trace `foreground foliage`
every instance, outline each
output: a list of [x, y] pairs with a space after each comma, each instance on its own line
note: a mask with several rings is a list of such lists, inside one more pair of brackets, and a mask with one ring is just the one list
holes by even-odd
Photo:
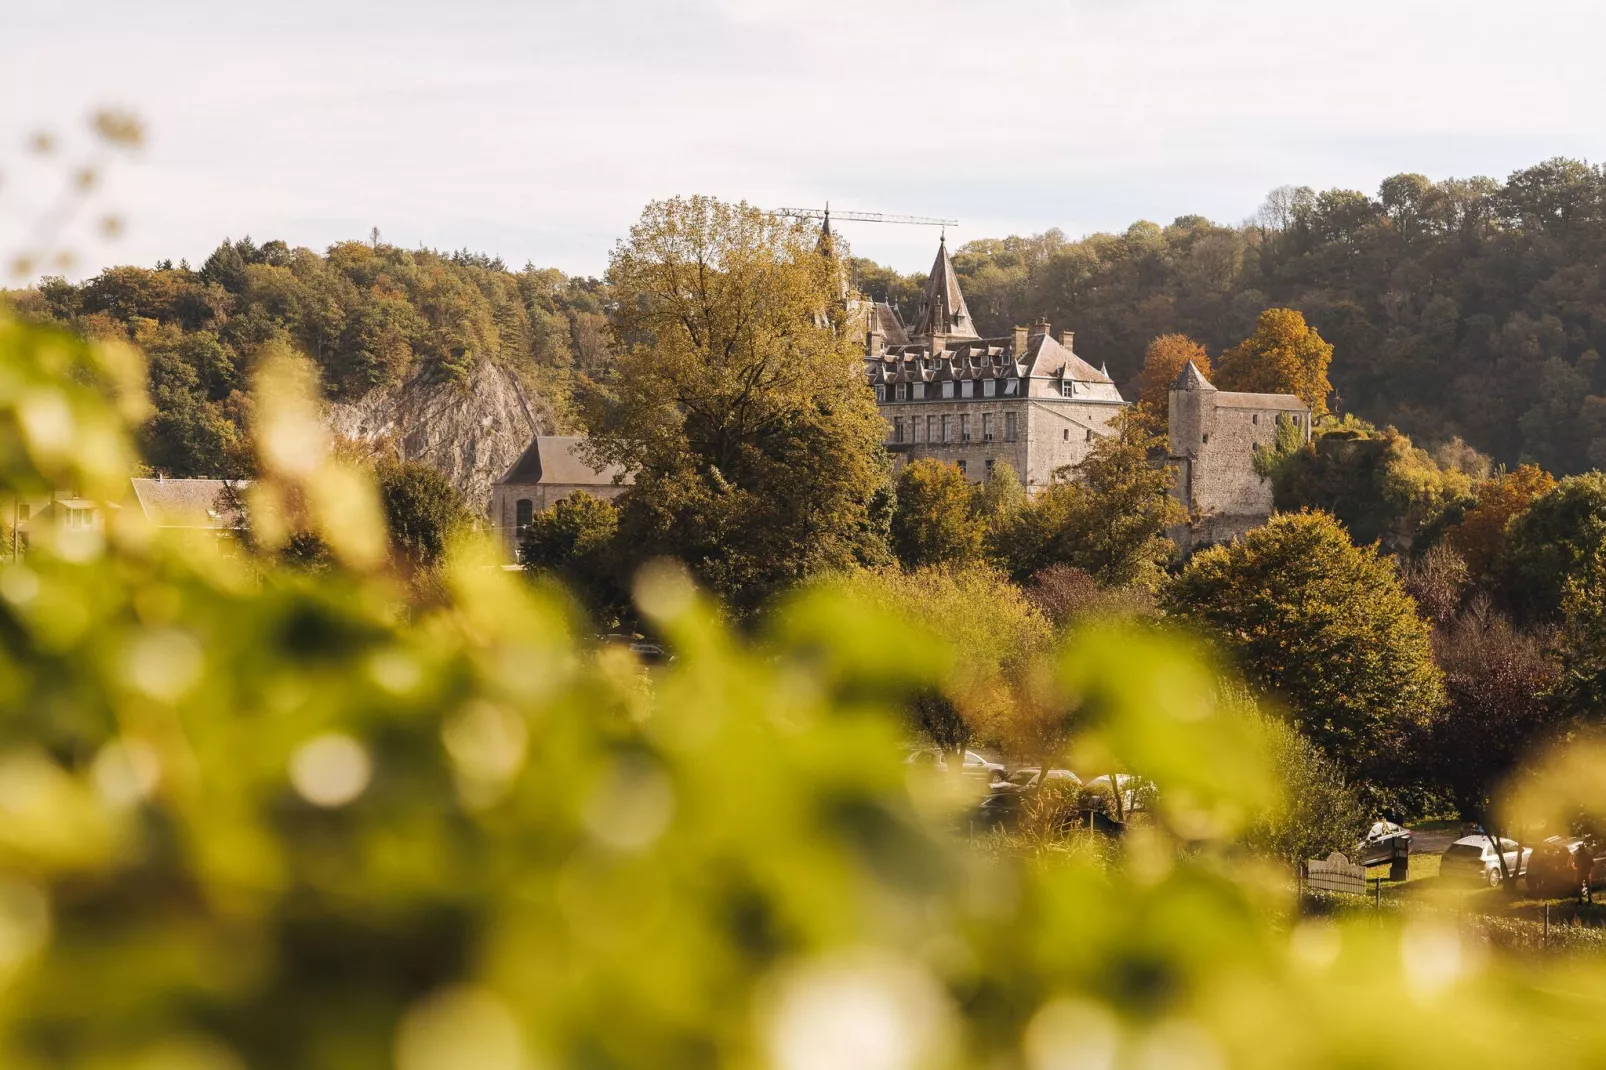
[[[1281, 793], [1260, 727], [1218, 700], [1214, 672], [1153, 634], [1088, 630], [1050, 659], [1044, 699], [1077, 718], [1077, 745], [1155, 780], [1154, 821], [1108, 864], [1093, 852], [983, 857], [946, 832], [956, 813], [944, 783], [906, 775], [893, 709], [913, 690], [948, 688], [964, 650], [873, 603], [825, 591], [792, 603], [757, 650], [724, 631], [678, 569], [648, 570], [634, 595], [680, 656], [653, 678], [617, 652], [582, 653], [562, 610], [462, 545], [442, 565], [449, 597], [407, 613], [385, 552], [378, 493], [304, 433], [309, 405], [269, 375], [255, 399], [265, 422], [256, 505], [297, 501], [336, 564], [315, 581], [146, 529], [125, 509], [104, 532], [41, 531], [27, 559], [0, 567], [0, 1063], [18, 1067], [519, 1069], [541, 1066], [773, 1066], [788, 1069], [1094, 1065], [1287, 1067], [1505, 1063], [1515, 1043], [1552, 1066], [1588, 1067], [1606, 1055], [1599, 963], [1562, 961], [1531, 971], [1479, 956], [1457, 931], [1430, 922], [1286, 925], [1285, 886], [1236, 861], [1231, 844]], [[71, 483], [90, 496], [115, 494], [134, 455], [124, 428], [142, 417], [141, 371], [131, 354], [0, 322], [0, 483], [8, 492]], [[1381, 1005], [1409, 1007], [1414, 1025], [1381, 1046], [1363, 1022]]]

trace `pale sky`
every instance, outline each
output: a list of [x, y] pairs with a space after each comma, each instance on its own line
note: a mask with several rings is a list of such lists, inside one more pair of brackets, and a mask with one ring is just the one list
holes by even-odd
[[[1192, 213], [1239, 222], [1278, 184], [1375, 189], [1381, 178], [1399, 172], [1498, 176], [1558, 154], [1598, 159], [1606, 142], [1606, 85], [1598, 71], [1606, 8], [1599, 0], [1402, 0], [1323, 3], [1259, 0], [573, 0], [558, 2], [276, 0], [272, 5], [164, 0], [0, 0], [0, 257], [13, 257], [59, 186], [70, 152], [42, 162], [25, 150], [30, 134], [44, 128], [81, 147], [84, 115], [107, 103], [137, 111], [150, 131], [146, 149], [116, 169], [69, 237], [84, 276], [108, 264], [202, 259], [225, 235], [320, 248], [379, 229], [395, 245], [471, 249], [582, 274], [601, 273], [611, 247], [650, 199], [697, 191], [771, 207], [806, 205], [959, 218], [950, 242], [1058, 227], [1073, 236]], [[910, 272], [928, 267], [937, 235], [920, 228], [847, 224], [854, 250]], [[128, 221], [126, 234], [108, 243], [88, 223], [113, 209]]]

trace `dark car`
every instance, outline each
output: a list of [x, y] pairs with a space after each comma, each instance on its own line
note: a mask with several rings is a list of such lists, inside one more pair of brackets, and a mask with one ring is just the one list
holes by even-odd
[[[1032, 796], [1030, 791], [1006, 791], [990, 794], [976, 807], [973, 827], [978, 831], [993, 828], [1014, 829], [1019, 823], [1022, 811]], [[1097, 810], [1075, 810], [1066, 812], [1057, 831], [1066, 832], [1076, 829], [1087, 829], [1108, 837], [1119, 837], [1124, 833], [1126, 825]]]
[[1384, 820], [1375, 823], [1358, 845], [1354, 863], [1363, 866], [1373, 866], [1395, 863], [1408, 858], [1411, 850], [1412, 832], [1397, 824]]
[[1527, 886], [1528, 894], [1540, 897], [1578, 896], [1588, 898], [1592, 889], [1606, 874], [1606, 851], [1602, 845], [1588, 839], [1569, 836], [1552, 836], [1534, 847], [1529, 863]]

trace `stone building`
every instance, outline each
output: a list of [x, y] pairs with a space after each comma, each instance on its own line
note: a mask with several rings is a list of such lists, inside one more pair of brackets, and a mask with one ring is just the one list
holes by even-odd
[[972, 482], [986, 481], [999, 463], [1011, 464], [1029, 492], [1038, 492], [1050, 483], [1056, 470], [1080, 461], [1126, 403], [1108, 374], [1075, 355], [1071, 331], [1052, 336], [1047, 323], [1015, 328], [1010, 335], [982, 339], [975, 328], [944, 241], [940, 246], [915, 323], [905, 327], [895, 310], [883, 303], [855, 302], [849, 307], [849, 324], [865, 329], [867, 375], [888, 428], [887, 447], [900, 467], [915, 458], [933, 458], [958, 464]]
[[536, 513], [546, 510], [576, 491], [584, 491], [596, 498], [611, 499], [621, 494], [631, 481], [618, 466], [593, 467], [579, 449], [586, 439], [576, 436], [536, 436], [515, 463], [491, 488], [490, 518], [497, 540], [510, 560], [516, 560], [520, 538]]
[[1272, 481], [1256, 472], [1256, 454], [1277, 448], [1279, 424], [1290, 426], [1301, 442], [1310, 440], [1312, 411], [1297, 395], [1220, 392], [1190, 362], [1174, 381], [1168, 399], [1169, 459], [1176, 470], [1175, 494], [1195, 518], [1191, 524], [1170, 533], [1185, 553], [1208, 544], [1228, 541], [1264, 523], [1273, 511]]

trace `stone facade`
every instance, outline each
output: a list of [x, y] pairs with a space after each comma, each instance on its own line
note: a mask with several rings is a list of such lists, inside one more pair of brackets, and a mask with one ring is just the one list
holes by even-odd
[[866, 325], [866, 373], [888, 427], [887, 445], [898, 467], [917, 457], [958, 463], [972, 482], [986, 481], [1000, 462], [1011, 465], [1029, 492], [1038, 492], [1050, 484], [1057, 469], [1080, 462], [1126, 403], [1110, 377], [1074, 354], [1072, 333], [1051, 334], [1047, 323], [1016, 329], [1008, 336], [982, 339], [975, 330], [944, 242], [934, 263], [916, 323], [905, 328], [895, 311], [883, 304], [857, 303], [850, 308], [849, 323]]
[[1276, 448], [1280, 422], [1292, 425], [1303, 442], [1311, 435], [1311, 411], [1303, 401], [1294, 395], [1226, 392], [1215, 388], [1190, 361], [1171, 388], [1168, 405], [1169, 459], [1177, 471], [1175, 494], [1195, 518], [1192, 523], [1170, 533], [1185, 553], [1209, 544], [1228, 541], [1265, 522], [1274, 509], [1271, 481], [1256, 472], [1255, 454]]
[[519, 542], [524, 530], [535, 514], [546, 510], [576, 491], [583, 491], [599, 499], [613, 499], [623, 492], [631, 481], [617, 466], [595, 467], [585, 458], [581, 449], [585, 439], [571, 436], [536, 436], [513, 466], [492, 486], [489, 515], [497, 540], [509, 560], [517, 560]]

